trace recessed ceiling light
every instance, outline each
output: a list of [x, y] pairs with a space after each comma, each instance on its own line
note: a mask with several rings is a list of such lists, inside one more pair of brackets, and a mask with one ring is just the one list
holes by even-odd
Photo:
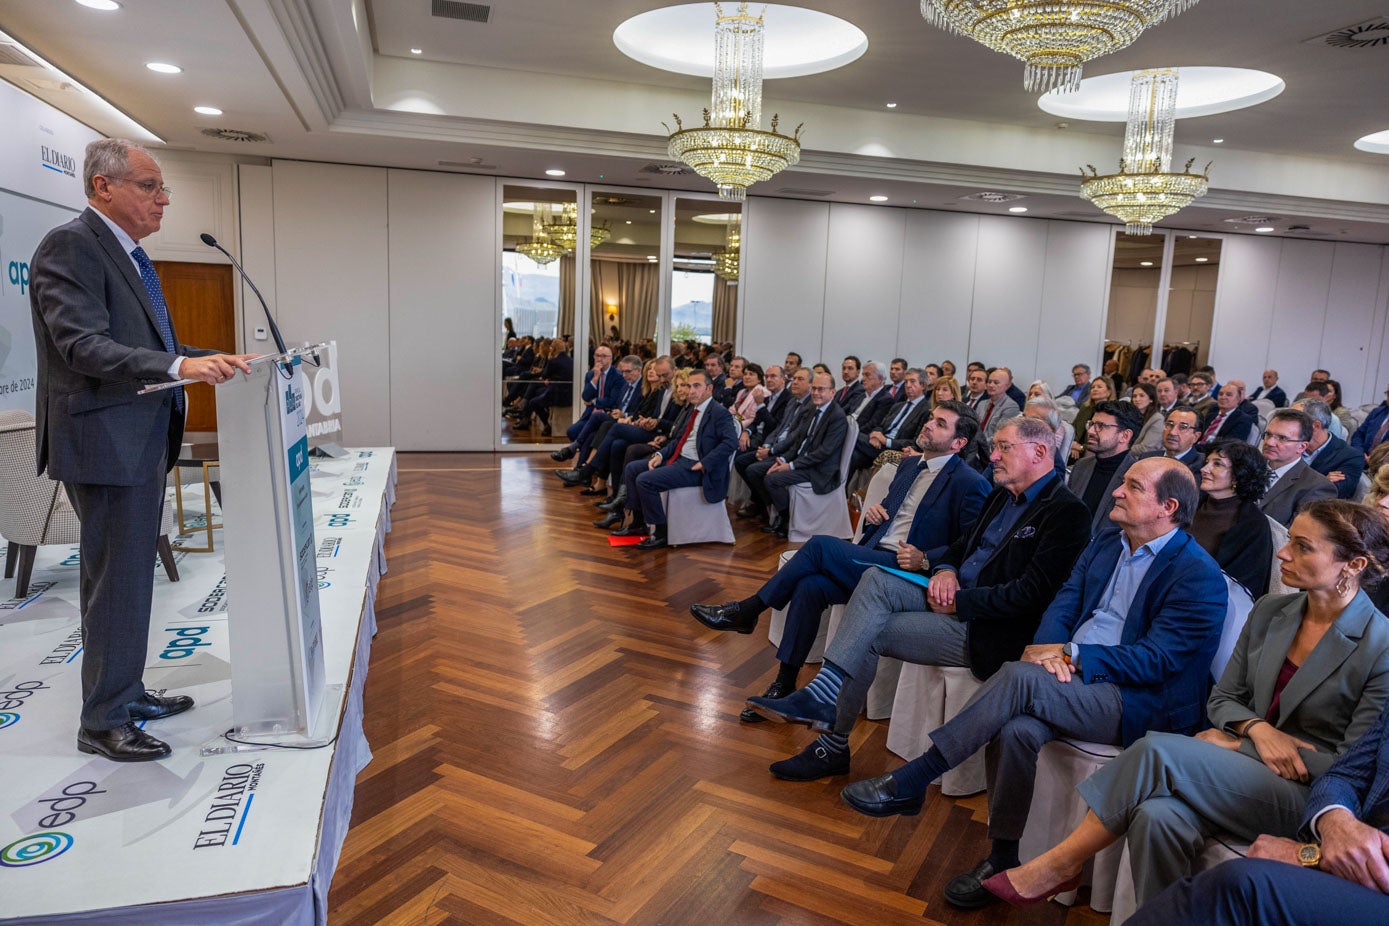
[[1149, 267], [1153, 266], [1153, 261], [1140, 261], [1140, 266], [1145, 267]]
[[631, 225], [633, 221], [629, 220], [625, 220], [625, 224], [627, 225]]
[[1254, 229], [1258, 233], [1270, 233], [1276, 230], [1273, 226], [1261, 226]]
[[420, 48], [416, 48], [412, 47], [409, 52], [414, 55], [421, 55], [424, 51]]
[[658, 261], [658, 256], [654, 255], [647, 255], [646, 259], [650, 262], [654, 262]]
[[1213, 144], [1223, 144], [1224, 140], [1223, 138], [1215, 138], [1211, 140]]
[[886, 195], [879, 194], [868, 197], [871, 202], [885, 202], [889, 199]]
[[898, 106], [897, 102], [890, 102], [885, 103], [886, 108], [892, 109]]
[[1013, 206], [1015, 207], [1010, 207], [1008, 211], [1011, 213], [1020, 214], [1028, 212], [1028, 208], [1023, 206]]
[[1196, 257], [1193, 261], [1200, 263], [1208, 262], [1209, 258], [1205, 257]]
[[565, 171], [561, 169], [552, 168], [545, 171], [546, 175], [554, 177], [560, 177], [565, 176]]
[[178, 66], [166, 63], [156, 62], [150, 62], [145, 65], [149, 70], [164, 74], [177, 74], [182, 72], [182, 68]]
[[657, 210], [655, 209], [650, 209], [648, 214], [656, 214]]
[[1189, 235], [1187, 236], [1188, 240], [1194, 240], [1198, 238], [1198, 236], [1196, 235]]
[[121, 5], [113, 0], [76, 0], [77, 3], [88, 8], [101, 11], [113, 11], [119, 9]]
[[195, 106], [194, 111], [199, 114], [209, 116], [219, 116], [223, 115], [223, 111], [221, 109], [211, 106]]

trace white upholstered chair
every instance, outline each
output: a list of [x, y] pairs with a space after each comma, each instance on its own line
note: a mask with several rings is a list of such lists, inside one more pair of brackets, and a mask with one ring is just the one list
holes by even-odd
[[839, 479], [832, 491], [818, 496], [809, 484], [798, 484], [790, 487], [788, 536], [791, 542], [802, 543], [820, 533], [848, 540], [853, 534], [844, 488], [858, 432], [857, 422], [850, 420], [840, 454]]
[[[667, 519], [667, 539], [671, 547], [705, 542], [734, 543], [734, 537], [726, 502], [705, 502], [701, 486], [688, 486], [661, 493]], [[730, 477], [734, 476], [730, 457]]]

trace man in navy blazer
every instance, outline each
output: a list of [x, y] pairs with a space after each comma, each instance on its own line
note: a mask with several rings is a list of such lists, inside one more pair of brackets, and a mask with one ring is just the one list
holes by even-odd
[[[924, 562], [934, 562], [973, 524], [988, 492], [988, 484], [956, 455], [971, 443], [978, 431], [978, 419], [968, 407], [954, 401], [939, 403], [917, 438], [921, 453], [903, 458], [882, 504], [871, 506], [863, 514], [866, 524], [858, 543], [817, 534], [750, 598], [721, 605], [695, 604], [689, 609], [695, 618], [712, 629], [751, 633], [766, 608], [787, 609], [785, 627], [777, 655], [782, 669], [765, 696], [777, 699], [795, 690], [796, 677], [815, 640], [825, 608], [848, 601], [864, 572], [874, 565], [920, 568]], [[763, 718], [748, 709], [742, 719], [756, 722]]]
[[1379, 926], [1389, 921], [1389, 713], [1386, 709], [1372, 727], [1311, 786], [1301, 835], [1305, 842], [1266, 835], [1258, 837], [1245, 859], [1233, 860], [1170, 886], [1127, 921], [1138, 926], [1259, 926], [1270, 923], [1313, 923], [1333, 921], [1346, 926]]
[[145, 761], [169, 756], [170, 747], [138, 727], [136, 722], [160, 719], [193, 707], [192, 698], [146, 693], [143, 682], [153, 588], [151, 556], [159, 531], [167, 471], [175, 464], [183, 433], [185, 403], [182, 387], [141, 395], [144, 385], [186, 379], [216, 384], [228, 381], [239, 370], [249, 373], [248, 356], [223, 354], [179, 344], [155, 268], [138, 241], [158, 231], [170, 196], [157, 161], [133, 142], [104, 138], [87, 145], [83, 178], [89, 209], [45, 235], [32, 260], [30, 296], [38, 359], [36, 446], [38, 471], [62, 482], [81, 522], [80, 557], [83, 638], [81, 719], [77, 749], [118, 761]]
[[1343, 440], [1330, 433], [1333, 414], [1328, 404], [1320, 399], [1304, 398], [1291, 407], [1304, 411], [1312, 420], [1312, 437], [1302, 458], [1312, 470], [1324, 476], [1335, 486], [1339, 499], [1350, 499], [1355, 493], [1366, 464], [1364, 456], [1352, 448]]
[[688, 378], [688, 417], [678, 421], [669, 441], [645, 461], [636, 461], [628, 467], [646, 467], [644, 472], [638, 470], [634, 480], [634, 507], [639, 516], [632, 526], [615, 535], [635, 535], [650, 527], [650, 535], [636, 546], [640, 549], [655, 549], [667, 546], [666, 516], [660, 493], [677, 488], [700, 485], [705, 502], [722, 502], [727, 495], [731, 459], [737, 447], [738, 428], [730, 412], [713, 399], [709, 375], [695, 370]]
[[952, 881], [944, 894], [951, 903], [968, 909], [985, 905], [994, 899], [981, 882], [1017, 863], [1018, 844], [1029, 812], [1038, 754], [1043, 744], [1059, 736], [1126, 746], [1151, 730], [1191, 733], [1203, 722], [1210, 663], [1218, 644], [1228, 602], [1225, 582], [1218, 565], [1186, 531], [1199, 499], [1191, 472], [1178, 461], [1149, 457], [1135, 462], [1116, 491], [1110, 519], [1121, 529], [1104, 531], [1091, 542], [1042, 618], [1038, 631], [1019, 661], [1004, 665], [954, 718], [929, 734], [934, 745], [921, 757], [887, 775], [848, 785], [841, 796], [864, 814], [879, 816], [920, 812], [928, 784], [984, 747], [988, 746], [990, 856]]
[[584, 425], [595, 411], [613, 408], [621, 399], [623, 377], [614, 365], [611, 348], [600, 344], [594, 351], [593, 366], [585, 376], [581, 397], [585, 409], [566, 431], [570, 444], [565, 455], [552, 457], [558, 461], [572, 457], [577, 450], [577, 442]]

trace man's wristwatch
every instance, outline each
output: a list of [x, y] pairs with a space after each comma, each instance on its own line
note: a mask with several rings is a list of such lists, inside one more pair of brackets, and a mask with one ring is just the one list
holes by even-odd
[[1078, 654], [1078, 646], [1073, 642], [1067, 642], [1063, 644], [1061, 649], [1063, 661], [1068, 665], [1072, 665]]
[[1322, 856], [1321, 850], [1319, 844], [1315, 843], [1307, 843], [1302, 845], [1298, 848], [1297, 855], [1298, 861], [1301, 866], [1308, 868], [1319, 868]]

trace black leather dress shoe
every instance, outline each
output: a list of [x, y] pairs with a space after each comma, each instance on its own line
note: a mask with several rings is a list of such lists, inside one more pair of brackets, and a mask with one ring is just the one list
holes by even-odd
[[621, 528], [611, 531], [609, 535], [622, 537], [627, 536], [647, 536], [650, 532], [650, 528], [645, 524], [641, 522], [636, 522], [625, 528]]
[[619, 511], [608, 513], [603, 519], [592, 522], [595, 527], [605, 529], [611, 529], [621, 524], [624, 519], [623, 514]]
[[91, 730], [79, 727], [77, 747], [80, 752], [101, 755], [113, 761], [124, 762], [152, 761], [167, 757], [172, 753], [169, 745], [144, 732], [132, 721], [111, 730]]
[[832, 753], [819, 744], [818, 740], [813, 742], [797, 755], [771, 764], [769, 769], [773, 775], [779, 779], [791, 781], [811, 781], [826, 777], [849, 774], [850, 768], [850, 752], [846, 749], [838, 753]]
[[611, 512], [620, 510], [624, 507], [626, 498], [624, 494], [618, 494], [607, 498], [599, 502], [595, 503], [596, 507]]
[[782, 539], [786, 539], [789, 534], [789, 517], [784, 514], [779, 514], [776, 519], [769, 524], [761, 528], [762, 532], [775, 534]]
[[185, 695], [163, 697], [147, 691], [134, 701], [126, 705], [131, 717], [135, 721], [143, 720], [148, 721], [158, 720], [178, 714], [191, 709], [194, 705], [193, 699]]
[[652, 534], [642, 541], [635, 545], [638, 550], [651, 550], [665, 548], [669, 546], [666, 530], [663, 525], [656, 528]]
[[943, 893], [948, 902], [957, 907], [964, 909], [978, 909], [994, 902], [999, 899], [984, 887], [982, 882], [998, 873], [989, 860], [986, 859], [972, 869], [956, 877], [949, 882]]
[[869, 816], [882, 817], [901, 814], [912, 816], [919, 814], [924, 802], [924, 795], [898, 797], [896, 783], [891, 773], [876, 778], [855, 782], [845, 787], [841, 792], [842, 799], [859, 812]]
[[591, 479], [591, 471], [586, 471], [584, 467], [580, 467], [575, 469], [566, 471], [556, 471], [556, 475], [565, 486], [569, 487], [573, 487], [582, 485], [587, 486]]
[[[793, 685], [784, 684], [779, 680], [773, 680], [762, 696], [769, 698], [782, 698], [796, 690]], [[739, 718], [742, 722], [749, 723], [767, 722], [767, 718], [753, 710], [745, 707], [740, 713]]]
[[607, 491], [606, 487], [598, 486], [590, 486], [582, 490], [578, 493], [582, 496], [594, 497], [607, 495]]
[[552, 460], [559, 462], [565, 461], [576, 455], [578, 449], [572, 444], [570, 444], [551, 453]]
[[722, 631], [733, 631], [743, 634], [751, 634], [756, 628], [759, 615], [743, 616], [739, 602], [729, 602], [722, 605], [692, 604], [689, 610], [695, 619], [711, 629]]

